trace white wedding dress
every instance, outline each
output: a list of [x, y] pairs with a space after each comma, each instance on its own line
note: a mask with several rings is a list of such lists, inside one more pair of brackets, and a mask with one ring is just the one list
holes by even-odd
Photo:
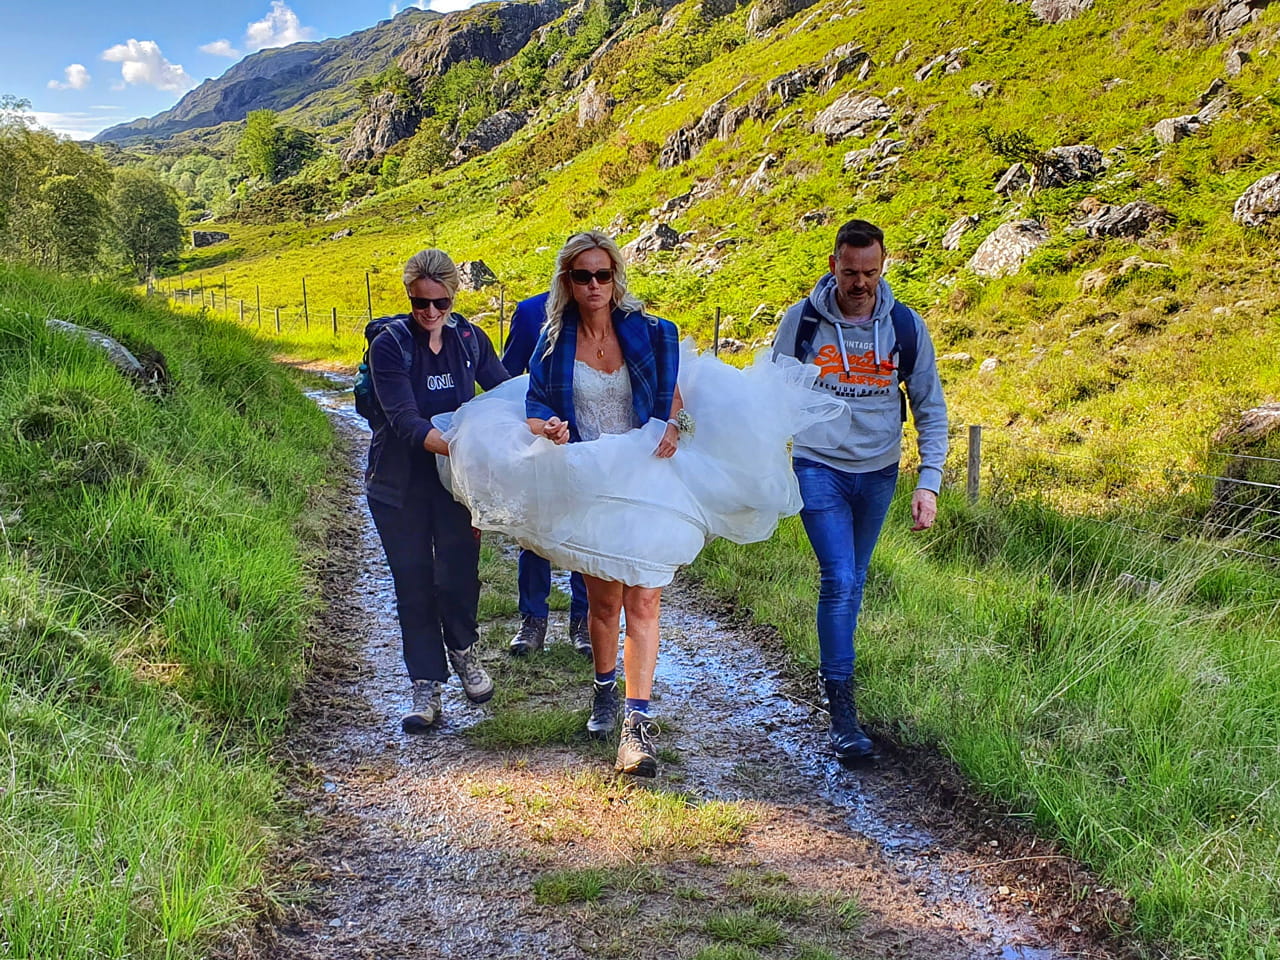
[[747, 544], [769, 538], [781, 518], [798, 512], [802, 503], [790, 462], [789, 439], [806, 426], [847, 414], [842, 401], [811, 389], [818, 368], [785, 357], [775, 364], [763, 350], [746, 370], [728, 366], [709, 353], [698, 354], [688, 339], [682, 344], [678, 380], [686, 408], [694, 419], [693, 436], [682, 436], [675, 456], [663, 460], [653, 455], [667, 424], [657, 419], [618, 434], [608, 430], [634, 422], [629, 407], [610, 414], [582, 409], [582, 389], [609, 394], [608, 374], [592, 387], [575, 369], [575, 409], [582, 435], [602, 429], [598, 438], [559, 446], [530, 432], [524, 415], [528, 376], [517, 377], [432, 421], [445, 432], [451, 456], [437, 458], [443, 482], [470, 511], [476, 528], [503, 532], [560, 567], [632, 585], [655, 587], [669, 584], [677, 568], [688, 563], [716, 536]]

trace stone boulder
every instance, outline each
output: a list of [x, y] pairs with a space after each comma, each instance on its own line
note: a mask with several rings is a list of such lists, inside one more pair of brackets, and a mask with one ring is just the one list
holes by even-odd
[[1103, 205], [1079, 224], [1089, 237], [1118, 237], [1137, 238], [1149, 231], [1153, 226], [1171, 220], [1168, 211], [1148, 202], [1139, 200], [1123, 205]]
[[1075, 18], [1092, 7], [1094, 0], [1032, 0], [1031, 11], [1037, 18], [1048, 23], [1056, 23]]
[[487, 152], [506, 142], [527, 123], [528, 117], [522, 111], [502, 110], [481, 120], [468, 136], [458, 143], [450, 158], [456, 163], [461, 163], [470, 158]]
[[1274, 537], [1280, 532], [1280, 404], [1272, 401], [1246, 411], [1214, 433], [1212, 438], [1213, 452], [1225, 458], [1219, 467], [1210, 471], [1216, 475], [1208, 521], [1208, 533], [1220, 535], [1245, 532]]
[[1173, 144], [1194, 134], [1199, 130], [1202, 125], [1199, 115], [1194, 114], [1162, 119], [1155, 124], [1153, 132], [1158, 142], [1165, 144]]
[[995, 86], [991, 81], [983, 80], [974, 83], [970, 85], [969, 91], [972, 96], [977, 99], [984, 99], [989, 96], [994, 92]]
[[463, 261], [457, 265], [459, 276], [459, 289], [470, 291], [476, 291], [499, 282], [495, 273], [481, 260]]
[[1164, 271], [1171, 270], [1168, 264], [1146, 261], [1137, 256], [1130, 256], [1119, 264], [1090, 271], [1083, 275], [1078, 283], [1082, 293], [1105, 293], [1141, 272]]
[[230, 236], [228, 233], [219, 231], [192, 230], [192, 246], [195, 248], [201, 248], [229, 240]]
[[1250, 53], [1244, 50], [1238, 49], [1231, 49], [1224, 56], [1224, 70], [1228, 76], [1237, 77], [1242, 73], [1246, 64], [1250, 61], [1251, 57]]
[[979, 217], [975, 215], [967, 215], [959, 218], [948, 227], [942, 239], [942, 247], [947, 250], [953, 251], [958, 249], [963, 235], [971, 230], [979, 221]]
[[874, 162], [880, 161], [893, 155], [900, 154], [906, 145], [904, 140], [889, 138], [882, 138], [869, 147], [848, 152], [843, 159], [843, 170], [847, 172], [851, 170], [863, 168]]
[[772, 179], [769, 175], [769, 171], [777, 164], [779, 158], [775, 155], [771, 154], [763, 158], [757, 169], [745, 181], [739, 191], [739, 196], [745, 196], [754, 193], [764, 193], [772, 186]]
[[1200, 123], [1210, 123], [1222, 114], [1231, 106], [1232, 98], [1229, 91], [1211, 99], [1200, 108], [1197, 114]]
[[627, 260], [643, 260], [649, 253], [676, 249], [681, 240], [681, 235], [666, 223], [656, 223], [643, 230], [640, 235], [623, 247], [621, 252]]
[[1041, 224], [1033, 219], [1004, 222], [984, 239], [968, 262], [969, 269], [981, 276], [995, 278], [1016, 274], [1029, 255], [1049, 240], [1049, 234]]
[[716, 137], [720, 129], [720, 122], [728, 110], [727, 105], [731, 94], [714, 103], [694, 122], [673, 132], [664, 144], [660, 152], [657, 165], [659, 169], [668, 169], [690, 160], [712, 139]]
[[1267, 175], [1256, 181], [1244, 192], [1234, 205], [1233, 220], [1246, 226], [1260, 227], [1269, 223], [1280, 214], [1280, 170]]
[[948, 74], [957, 72], [964, 67], [963, 56], [967, 51], [967, 47], [958, 47], [938, 56], [927, 62], [915, 71], [914, 76], [918, 82], [922, 82], [935, 74]]
[[1042, 161], [1037, 166], [1031, 178], [1031, 187], [1033, 191], [1065, 186], [1073, 183], [1092, 181], [1105, 169], [1103, 154], [1096, 146], [1087, 143], [1052, 148], [1046, 152]]
[[824, 136], [829, 144], [864, 134], [868, 126], [891, 120], [892, 112], [883, 99], [872, 95], [851, 92], [839, 98], [816, 117], [811, 130]]
[[1220, 0], [1203, 13], [1203, 19], [1208, 30], [1210, 42], [1216, 42], [1234, 34], [1259, 18], [1263, 10], [1270, 5], [1271, 0]]
[[1014, 162], [1002, 175], [995, 185], [994, 190], [999, 195], [1008, 196], [1027, 186], [1032, 179], [1022, 162]]

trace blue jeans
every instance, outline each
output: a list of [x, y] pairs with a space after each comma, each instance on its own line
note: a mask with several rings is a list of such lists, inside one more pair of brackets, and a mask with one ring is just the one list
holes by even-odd
[[[551, 587], [551, 566], [548, 560], [529, 550], [521, 549], [518, 560], [519, 610], [522, 616], [531, 616], [544, 619], [548, 617], [548, 598]], [[587, 616], [588, 604], [585, 583], [580, 573], [572, 572], [570, 578], [571, 599], [570, 614], [572, 620], [583, 619]]]
[[844, 472], [807, 459], [795, 458], [794, 468], [804, 503], [800, 516], [819, 563], [820, 587], [817, 609], [817, 629], [820, 651], [820, 672], [824, 679], [840, 681], [852, 679], [855, 657], [854, 637], [870, 559], [896, 488], [898, 464], [865, 473]]

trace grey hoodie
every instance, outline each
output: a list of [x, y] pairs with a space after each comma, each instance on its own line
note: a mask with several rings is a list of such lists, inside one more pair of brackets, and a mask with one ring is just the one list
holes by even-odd
[[[848, 407], [849, 417], [819, 423], [794, 437], [793, 455], [822, 463], [839, 470], [858, 473], [881, 469], [900, 460], [902, 429], [896, 354], [890, 357], [896, 338], [890, 312], [895, 302], [887, 281], [880, 279], [870, 322], [856, 325], [844, 319], [837, 303], [835, 277], [828, 272], [817, 283], [810, 297], [820, 317], [809, 354], [797, 359], [819, 365], [821, 373], [814, 387], [842, 398]], [[921, 465], [916, 488], [939, 491], [948, 444], [948, 419], [932, 341], [917, 313], [918, 345], [914, 370], [906, 380], [907, 395], [917, 432]], [[803, 309], [803, 300], [789, 308], [777, 329], [772, 356], [791, 355]]]

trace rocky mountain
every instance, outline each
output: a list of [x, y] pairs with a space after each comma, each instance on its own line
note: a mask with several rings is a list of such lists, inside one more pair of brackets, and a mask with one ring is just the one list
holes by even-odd
[[[391, 19], [348, 36], [260, 51], [244, 58], [218, 78], [207, 80], [182, 98], [176, 106], [157, 115], [108, 128], [97, 135], [94, 141], [127, 144], [147, 139], [161, 139], [186, 131], [242, 119], [252, 110], [267, 109], [278, 111], [324, 107], [326, 100], [361, 78], [375, 75], [388, 67], [418, 40], [420, 32], [441, 19], [441, 14], [410, 7]], [[343, 106], [315, 118], [325, 126], [357, 110], [357, 101], [350, 90]]]

